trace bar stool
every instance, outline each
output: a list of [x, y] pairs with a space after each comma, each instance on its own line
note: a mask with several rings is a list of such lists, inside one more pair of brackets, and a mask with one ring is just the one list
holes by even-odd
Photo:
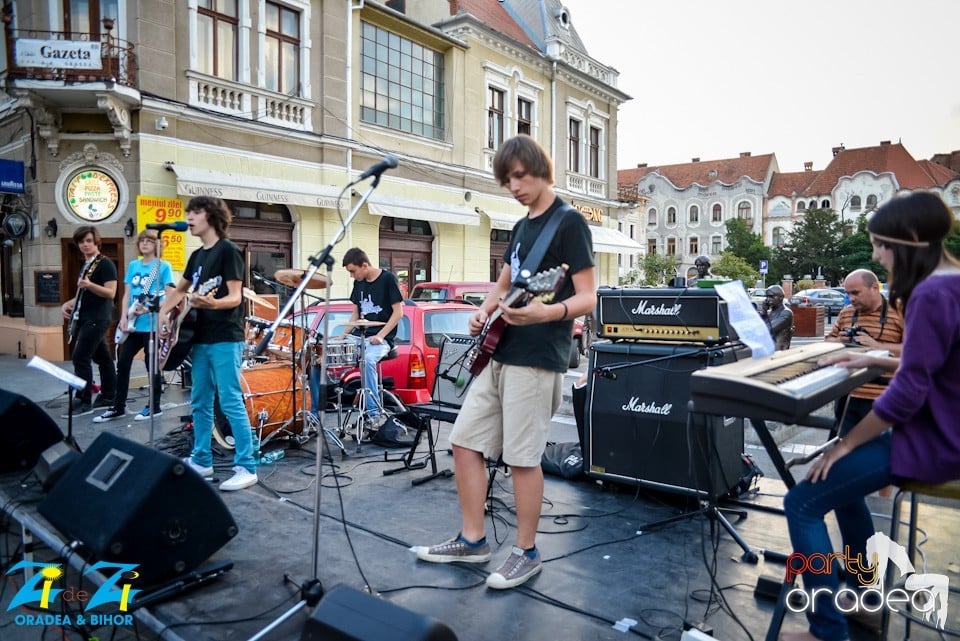
[[364, 368], [365, 349], [366, 341], [361, 341], [358, 361], [361, 372], [361, 384], [354, 401], [354, 405], [348, 411], [344, 420], [344, 426], [349, 425], [352, 417], [356, 416], [354, 427], [354, 437], [356, 441], [356, 451], [360, 453], [364, 432], [368, 429], [370, 411], [374, 408], [379, 408], [382, 416], [387, 417], [391, 414], [386, 409], [388, 405], [404, 411], [406, 405], [389, 389], [384, 386], [384, 380], [382, 374], [382, 363], [397, 358], [399, 352], [396, 346], [392, 347], [382, 359], [376, 363], [377, 381], [377, 399], [368, 398], [369, 393], [362, 379]]
[[[890, 540], [896, 543], [903, 499], [910, 494], [910, 516], [908, 526], [908, 541], [906, 550], [909, 561], [913, 564], [917, 550], [918, 510], [921, 497], [928, 496], [960, 502], [960, 479], [939, 484], [933, 484], [914, 481], [905, 481], [899, 485], [894, 501], [891, 515]], [[904, 640], [909, 639], [911, 627], [913, 623], [939, 632], [943, 635], [960, 637], [960, 629], [945, 627], [941, 630], [937, 624], [936, 603], [929, 605], [934, 609], [931, 622], [910, 612], [909, 601], [900, 613], [904, 618]], [[882, 613], [881, 639], [887, 639], [890, 623], [890, 610], [884, 606]], [[894, 564], [889, 562], [884, 584], [887, 591], [896, 585], [894, 578]], [[949, 599], [949, 592], [960, 593], [960, 586], [950, 585], [948, 593], [941, 596], [945, 600]], [[946, 601], [941, 605], [946, 607]]]

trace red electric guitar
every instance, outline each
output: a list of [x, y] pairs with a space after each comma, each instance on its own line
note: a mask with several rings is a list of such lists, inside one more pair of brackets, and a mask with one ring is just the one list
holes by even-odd
[[[535, 298], [545, 302], [551, 301], [565, 279], [568, 266], [564, 265], [540, 272], [529, 278], [514, 285], [501, 302], [506, 306], [512, 308], [522, 307]], [[466, 365], [471, 375], [476, 376], [486, 367], [500, 340], [507, 325], [499, 306], [488, 318], [483, 329], [476, 339], [474, 346], [469, 350], [466, 360]]]

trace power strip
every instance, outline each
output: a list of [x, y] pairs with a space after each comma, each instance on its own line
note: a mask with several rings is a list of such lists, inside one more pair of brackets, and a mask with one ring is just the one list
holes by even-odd
[[695, 628], [691, 628], [683, 631], [681, 635], [681, 641], [715, 641], [715, 638]]

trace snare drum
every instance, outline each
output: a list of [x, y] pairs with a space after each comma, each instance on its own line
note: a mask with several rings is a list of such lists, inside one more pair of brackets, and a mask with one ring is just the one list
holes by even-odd
[[272, 341], [269, 345], [268, 350], [272, 355], [279, 359], [288, 361], [298, 355], [303, 346], [303, 329], [290, 321], [282, 321], [278, 326]]
[[[262, 415], [263, 425], [260, 435], [261, 445], [282, 434], [290, 435], [302, 433], [303, 420], [295, 420], [294, 413], [295, 406], [300, 410], [310, 410], [310, 394], [302, 394], [303, 387], [299, 385], [294, 388], [291, 365], [279, 363], [269, 363], [242, 369], [240, 373], [244, 403], [250, 423], [254, 430], [258, 429]], [[214, 436], [220, 445], [233, 450], [234, 444], [231, 427], [220, 409], [219, 402], [215, 406]]]
[[346, 366], [356, 366], [359, 362], [359, 358], [358, 345], [355, 341], [347, 339], [330, 339], [327, 344], [327, 350], [325, 354], [324, 361], [327, 367]]
[[245, 341], [255, 345], [259, 341], [264, 329], [270, 326], [271, 321], [254, 316], [247, 316], [245, 319]]

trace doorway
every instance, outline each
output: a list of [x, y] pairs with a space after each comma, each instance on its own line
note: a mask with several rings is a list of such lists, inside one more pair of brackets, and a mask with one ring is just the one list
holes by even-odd
[[[123, 297], [126, 262], [124, 254], [124, 240], [119, 238], [102, 238], [100, 251], [106, 257], [113, 261], [117, 270], [117, 293], [114, 299], [113, 316], [110, 326], [106, 334], [106, 344], [112, 356], [116, 359], [116, 346], [112, 338], [116, 329], [116, 325], [120, 315], [117, 300], [124, 304]], [[78, 290], [77, 284], [84, 261], [82, 254], [72, 238], [61, 238], [61, 263], [63, 267], [63, 287], [64, 297], [62, 303], [75, 298]], [[72, 353], [72, 349], [67, 340], [68, 321], [64, 320], [62, 330], [63, 354], [69, 359]]]

